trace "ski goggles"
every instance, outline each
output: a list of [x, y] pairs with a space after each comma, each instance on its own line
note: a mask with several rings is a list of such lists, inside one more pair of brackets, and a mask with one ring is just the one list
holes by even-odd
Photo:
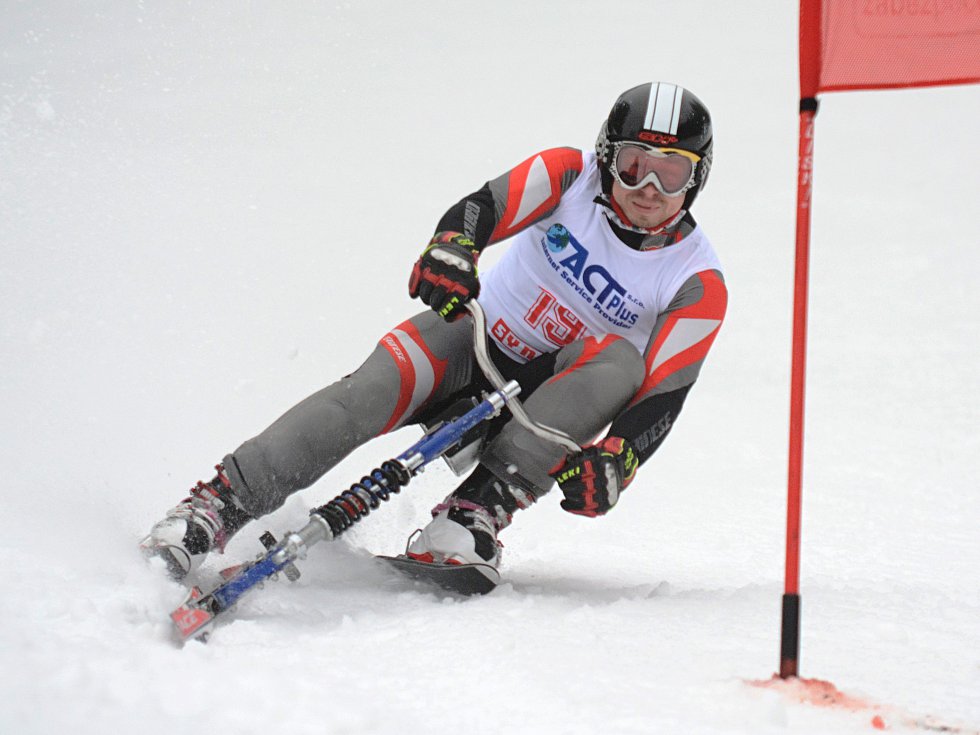
[[647, 146], [638, 143], [622, 141], [613, 143], [613, 151], [611, 172], [616, 181], [626, 189], [636, 190], [652, 183], [661, 194], [671, 197], [678, 196], [692, 187], [695, 182], [696, 165], [701, 160], [700, 156], [685, 150]]

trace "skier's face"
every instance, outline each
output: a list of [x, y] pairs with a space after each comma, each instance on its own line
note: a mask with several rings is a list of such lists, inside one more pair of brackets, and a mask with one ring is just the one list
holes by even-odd
[[627, 189], [614, 180], [612, 186], [612, 196], [631, 222], [635, 225], [642, 228], [650, 228], [655, 227], [677, 214], [683, 206], [684, 194], [668, 197], [660, 193], [652, 183], [635, 190]]

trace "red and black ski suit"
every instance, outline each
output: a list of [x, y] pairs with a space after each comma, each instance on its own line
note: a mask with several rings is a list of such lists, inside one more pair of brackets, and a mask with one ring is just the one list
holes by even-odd
[[[727, 292], [715, 254], [690, 213], [683, 213], [666, 230], [653, 234], [632, 230], [609, 208], [594, 155], [567, 147], [538, 153], [458, 202], [441, 218], [436, 232], [462, 232], [481, 248], [500, 242], [508, 250], [496, 266], [481, 274], [480, 301], [487, 311], [492, 357], [505, 377], [519, 380], [529, 416], [586, 444], [605, 434], [628, 440], [642, 464], [657, 450], [672, 427], [723, 320], [727, 303]], [[462, 396], [475, 395], [488, 386], [474, 360], [469, 316], [449, 323], [427, 310], [392, 329], [358, 370], [300, 402], [267, 429], [225, 458], [225, 466], [237, 495], [249, 513], [257, 517], [278, 508], [289, 494], [312, 484], [358, 445], [406, 424], [429, 422]], [[502, 417], [480, 453], [481, 464], [538, 497], [554, 485], [550, 475], [564, 460], [565, 451]]]

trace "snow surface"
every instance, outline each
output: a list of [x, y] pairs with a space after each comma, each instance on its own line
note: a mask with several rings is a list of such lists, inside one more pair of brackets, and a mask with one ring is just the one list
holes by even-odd
[[[802, 675], [824, 679], [870, 706], [817, 707], [745, 682], [769, 677], [777, 666], [782, 581], [798, 92], [795, 3], [770, 0], [690, 2], [431, 2], [70, 3], [1, 1], [0, 6], [0, 468], [0, 732], [7, 734], [139, 732], [442, 733], [866, 733], [877, 715], [892, 732], [908, 729], [910, 715], [972, 733], [980, 726], [980, 452], [977, 366], [980, 362], [977, 87], [826, 95], [817, 122], [804, 522]], [[731, 291], [730, 316], [674, 432], [613, 513], [597, 522], [564, 514], [551, 495], [504, 533], [506, 584], [486, 598], [459, 601], [393, 578], [373, 567], [372, 552], [396, 552], [455, 480], [441, 465], [339, 542], [315, 547], [296, 585], [277, 583], [247, 599], [208, 645], [172, 646], [167, 615], [181, 590], [145, 566], [134, 548], [142, 533], [221, 457], [307, 394], [356, 367], [386, 329], [419, 310], [404, 288], [415, 255], [448, 204], [537, 150], [556, 145], [588, 147], [617, 93], [656, 78], [682, 82], [709, 103], [716, 125], [716, 166], [695, 211], [723, 258]], [[297, 528], [308, 510], [418, 438], [408, 429], [370, 444], [231, 545], [223, 562], [251, 558], [261, 529]]]

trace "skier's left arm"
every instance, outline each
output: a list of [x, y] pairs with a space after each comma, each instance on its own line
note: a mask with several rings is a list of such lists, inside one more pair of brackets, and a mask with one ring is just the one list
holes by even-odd
[[615, 505], [620, 494], [634, 478], [639, 467], [658, 449], [673, 426], [724, 319], [727, 306], [727, 291], [720, 271], [708, 270], [694, 274], [684, 283], [666, 310], [659, 316], [645, 354], [646, 376], [640, 388], [624, 411], [614, 419], [605, 438], [566, 461], [556, 478], [566, 497], [561, 506], [570, 512], [590, 516], [602, 515]]

